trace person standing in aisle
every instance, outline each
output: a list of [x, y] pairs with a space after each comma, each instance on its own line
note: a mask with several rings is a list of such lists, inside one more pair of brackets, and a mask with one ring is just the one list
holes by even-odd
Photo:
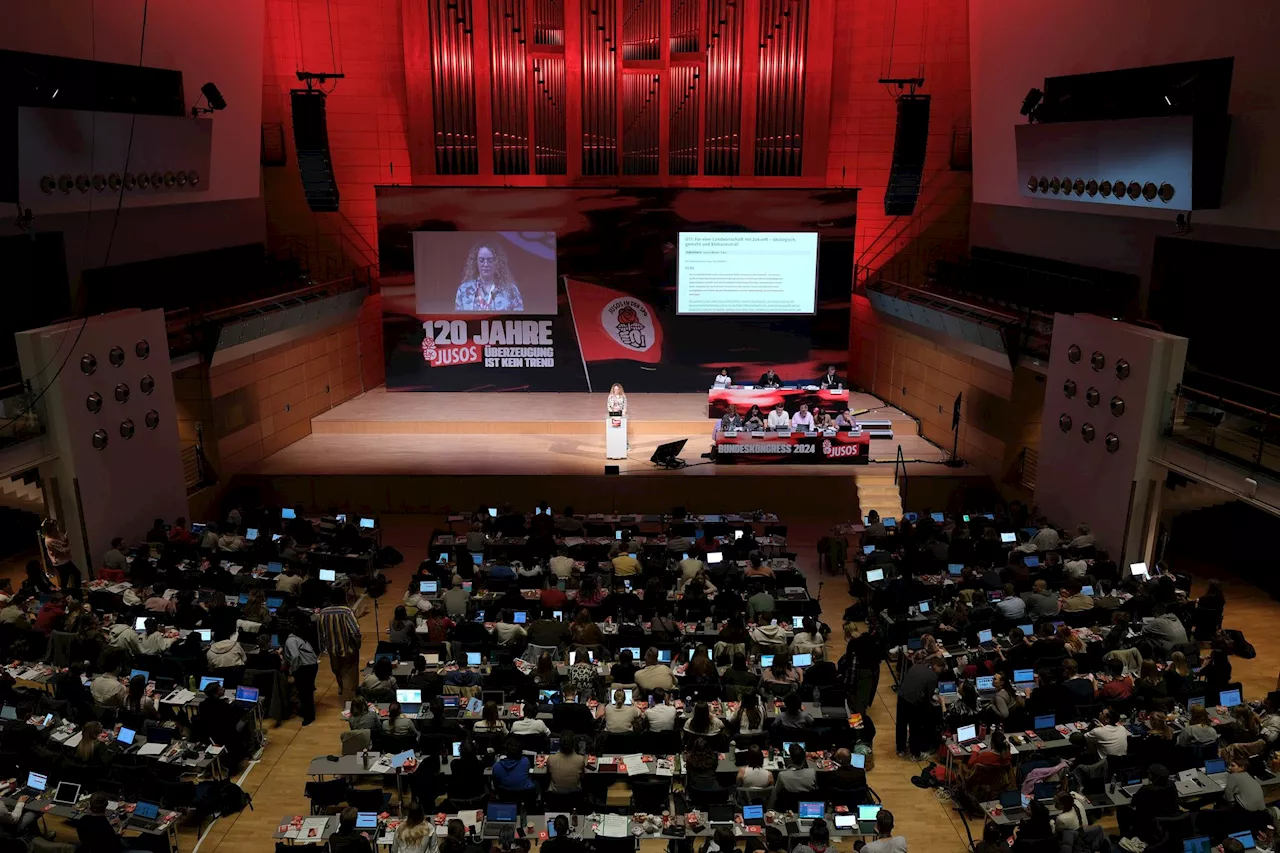
[[283, 650], [299, 701], [300, 712], [303, 726], [311, 725], [315, 718], [315, 705], [314, 701], [315, 683], [318, 672], [318, 656], [309, 642], [298, 633], [296, 628], [291, 626], [288, 630], [288, 634]]
[[347, 604], [347, 594], [345, 589], [335, 587], [331, 592], [329, 606], [320, 611], [318, 624], [320, 644], [329, 657], [331, 669], [337, 682], [339, 695], [343, 696], [348, 681], [353, 691], [359, 686], [359, 663], [362, 635], [354, 612]]

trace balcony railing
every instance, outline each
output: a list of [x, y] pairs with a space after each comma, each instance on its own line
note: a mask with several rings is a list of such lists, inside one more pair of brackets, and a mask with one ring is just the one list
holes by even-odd
[[1211, 380], [1215, 386], [1229, 388], [1236, 385], [1251, 403], [1245, 403], [1214, 391], [1207, 391], [1183, 384], [1178, 386], [1168, 402], [1168, 415], [1165, 434], [1172, 440], [1250, 469], [1280, 476], [1280, 394], [1217, 377], [1203, 377], [1199, 380]]
[[42, 435], [45, 430], [39, 415], [39, 405], [34, 403], [33, 396], [25, 390], [21, 383], [0, 388], [0, 447], [12, 445]]
[[964, 320], [997, 330], [1007, 352], [1015, 352], [1036, 358], [1048, 359], [1053, 326], [1053, 316], [1034, 310], [992, 305], [968, 300], [962, 295], [937, 286], [919, 287], [904, 284], [878, 276], [867, 281], [866, 288]]

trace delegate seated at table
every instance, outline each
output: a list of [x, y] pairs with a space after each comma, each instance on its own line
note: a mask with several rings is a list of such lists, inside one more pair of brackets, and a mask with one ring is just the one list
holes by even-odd
[[810, 431], [814, 430], [815, 426], [813, 415], [809, 412], [808, 405], [802, 403], [797, 413], [791, 417], [791, 426], [794, 431]]
[[840, 388], [843, 386], [843, 381], [836, 373], [836, 369], [834, 365], [828, 365], [826, 374], [821, 379], [819, 383], [820, 388], [826, 390]]
[[762, 375], [756, 385], [762, 388], [778, 388], [782, 387], [782, 381], [776, 372], [771, 367]]
[[778, 402], [770, 413], [767, 420], [767, 428], [772, 430], [788, 429], [792, 421], [786, 412], [782, 402]]
[[727, 368], [721, 368], [714, 380], [713, 385], [717, 387], [727, 387], [731, 385], [732, 381], [727, 371]]
[[742, 419], [735, 410], [731, 410], [723, 415], [720, 421], [720, 427], [721, 431], [736, 430], [742, 428]]

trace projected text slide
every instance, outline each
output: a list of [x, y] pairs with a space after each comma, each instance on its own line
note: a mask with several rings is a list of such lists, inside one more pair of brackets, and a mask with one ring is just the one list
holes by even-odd
[[679, 239], [678, 313], [685, 314], [813, 314], [815, 309], [818, 234], [810, 232], [763, 233], [681, 232]]

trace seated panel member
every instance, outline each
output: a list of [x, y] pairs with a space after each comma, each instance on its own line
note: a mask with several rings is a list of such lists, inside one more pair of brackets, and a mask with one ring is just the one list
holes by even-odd
[[743, 422], [743, 427], [748, 430], [763, 430], [765, 427], [765, 417], [758, 405], [753, 404], [749, 410]]
[[782, 402], [778, 402], [770, 413], [767, 419], [767, 427], [771, 430], [777, 430], [790, 427], [791, 420], [786, 412]]
[[836, 429], [847, 430], [852, 430], [857, 427], [856, 420], [852, 409], [846, 409], [837, 416], [835, 420]]
[[774, 369], [770, 368], [762, 375], [757, 383], [757, 387], [768, 388], [778, 388], [782, 387], [782, 381]]
[[713, 382], [713, 387], [728, 387], [732, 385], [732, 381], [727, 371], [727, 368], [722, 367]]
[[837, 428], [836, 424], [830, 412], [821, 412], [816, 419], [816, 429], [820, 431], [833, 430]]
[[792, 429], [796, 431], [804, 430], [811, 431], [815, 428], [815, 422], [812, 414], [809, 412], [808, 405], [802, 403], [799, 408], [799, 411], [792, 417], [791, 422]]
[[735, 409], [731, 409], [720, 419], [720, 431], [724, 431], [741, 429], [743, 423], [742, 419], [738, 414]]
[[828, 365], [826, 374], [822, 378], [819, 384], [821, 389], [833, 389], [842, 388], [843, 384], [843, 380], [836, 374], [836, 369], [834, 365]]

